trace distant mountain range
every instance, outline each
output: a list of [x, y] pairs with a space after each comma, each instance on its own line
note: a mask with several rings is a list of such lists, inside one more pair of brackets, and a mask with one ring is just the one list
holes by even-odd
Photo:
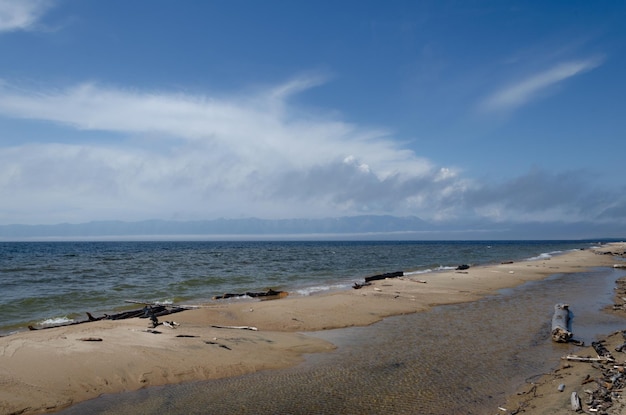
[[495, 223], [489, 222], [433, 224], [414, 216], [406, 217], [364, 215], [360, 216], [317, 219], [287, 219], [273, 220], [253, 218], [239, 219], [221, 219], [197, 221], [183, 221], [149, 220], [132, 222], [116, 221], [99, 221], [77, 224], [29, 225], [0, 225], [0, 241], [29, 240], [195, 240], [203, 239], [210, 240], [230, 239], [237, 240], [271, 239], [330, 240], [336, 239], [357, 240], [376, 239], [385, 240], [453, 240], [552, 239], [623, 239], [626, 235], [626, 228], [607, 224], [603, 225], [588, 223]]
[[198, 221], [181, 221], [149, 220], [133, 222], [113, 221], [99, 221], [77, 224], [33, 225], [0, 225], [0, 239], [29, 238], [44, 238], [59, 237], [64, 238], [117, 237], [142, 236], [140, 237], [160, 236], [180, 237], [187, 236], [272, 236], [338, 234], [390, 233], [426, 230], [430, 228], [427, 222], [415, 217], [371, 216], [314, 219], [290, 219], [270, 220], [254, 218], [240, 219], [222, 219]]

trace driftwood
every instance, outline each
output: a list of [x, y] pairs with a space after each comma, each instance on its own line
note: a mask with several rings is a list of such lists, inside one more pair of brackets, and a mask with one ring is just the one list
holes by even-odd
[[609, 361], [615, 361], [615, 359], [610, 352], [604, 345], [602, 341], [597, 341], [599, 342], [592, 342], [592, 346], [598, 355], [600, 357], [604, 358]]
[[365, 278], [365, 283], [377, 280], [381, 280], [389, 278], [395, 278], [400, 277], [404, 275], [403, 271], [396, 271], [398, 272], [393, 272], [366, 277]]
[[562, 357], [562, 359], [570, 361], [582, 362], [591, 363], [605, 363], [609, 361], [606, 358], [602, 357], [597, 357], [595, 358], [587, 356], [567, 355]]
[[266, 299], [274, 299], [283, 298], [287, 296], [289, 292], [281, 291], [277, 291], [270, 289], [264, 292], [257, 292], [235, 293], [227, 293], [218, 296], [214, 296], [213, 299], [226, 299], [236, 297], [241, 297], [246, 296], [255, 298]]
[[554, 306], [555, 310], [552, 320], [551, 336], [553, 341], [562, 343], [567, 342], [571, 340], [573, 334], [570, 330], [570, 313], [568, 304], [557, 304]]
[[573, 391], [571, 395], [571, 404], [572, 410], [577, 411], [582, 411], [582, 407], [580, 398], [577, 393], [577, 392]]
[[69, 326], [103, 320], [118, 320], [132, 318], [150, 318], [155, 327], [159, 324], [157, 318], [158, 317], [183, 311], [187, 308], [177, 306], [153, 305], [146, 303], [141, 303], [146, 305], [141, 309], [128, 311], [110, 315], [106, 314], [95, 318], [91, 313], [87, 312], [87, 320], [83, 320], [55, 325], [48, 325], [40, 327], [36, 327], [32, 325], [28, 326], [29, 330], [37, 330]]
[[[614, 405], [614, 399], [620, 399], [621, 392], [626, 386], [626, 370], [624, 364], [615, 364], [613, 357], [605, 346], [604, 341], [592, 342], [592, 347], [599, 357], [582, 357], [573, 355], [569, 355], [563, 358], [569, 360], [591, 363], [591, 367], [598, 372], [595, 374], [589, 374], [582, 380], [581, 385], [594, 383], [596, 388], [584, 390], [589, 395], [585, 399], [585, 413], [607, 413], [606, 411]], [[571, 402], [572, 410], [579, 412], [583, 410], [579, 397], [572, 395]]]
[[372, 284], [370, 282], [362, 283], [363, 284], [355, 282], [352, 287], [355, 289], [359, 289], [365, 286], [368, 286]]
[[257, 327], [249, 326], [230, 326], [216, 325], [212, 325], [209, 327], [224, 329], [240, 329], [245, 330], [258, 331], [258, 329]]

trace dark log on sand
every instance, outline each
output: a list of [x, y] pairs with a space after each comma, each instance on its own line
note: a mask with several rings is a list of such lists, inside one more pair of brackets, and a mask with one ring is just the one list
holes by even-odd
[[73, 322], [54, 325], [48, 325], [40, 327], [36, 327], [31, 325], [28, 326], [29, 330], [36, 330], [68, 326], [103, 320], [118, 320], [138, 317], [139, 318], [151, 318], [152, 321], [158, 317], [183, 311], [187, 308], [177, 306], [155, 305], [155, 306], [145, 303], [146, 307], [138, 310], [134, 310], [113, 314], [111, 315], [105, 314], [99, 317], [94, 317], [91, 313], [87, 312], [88, 320], [73, 321]]
[[564, 343], [570, 341], [572, 337], [572, 332], [569, 330], [570, 326], [570, 313], [568, 304], [557, 304], [554, 306], [555, 310], [552, 320], [552, 327], [551, 331], [552, 341]]
[[381, 280], [389, 278], [393, 278], [400, 277], [404, 275], [403, 271], [396, 271], [398, 272], [394, 272], [376, 275], [368, 277], [365, 277], [365, 282], [369, 282], [377, 280]]
[[277, 291], [270, 289], [264, 292], [257, 292], [235, 293], [227, 293], [218, 296], [214, 296], [213, 299], [226, 299], [236, 297], [240, 297], [247, 296], [255, 298], [266, 299], [264, 300], [283, 298], [288, 296], [288, 292], [282, 291]]
[[598, 355], [599, 357], [604, 358], [610, 361], [615, 361], [615, 359], [607, 348], [604, 346], [603, 341], [600, 341], [596, 342], [591, 342], [592, 346]]
[[365, 286], [368, 286], [372, 284], [370, 282], [362, 283], [363, 284], [355, 282], [352, 287], [355, 289], [359, 289]]

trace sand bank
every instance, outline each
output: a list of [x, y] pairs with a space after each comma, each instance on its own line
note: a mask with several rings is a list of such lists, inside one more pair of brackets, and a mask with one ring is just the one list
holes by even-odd
[[[172, 315], [167, 318], [181, 324], [175, 329], [157, 326], [158, 334], [146, 331], [149, 321], [142, 319], [95, 322], [72, 326], [14, 334], [0, 339], [0, 414], [49, 412], [102, 394], [133, 390], [149, 386], [217, 378], [294, 365], [302, 360], [302, 354], [333, 350], [333, 344], [301, 334], [306, 331], [371, 324], [387, 316], [423, 311], [434, 305], [472, 301], [501, 289], [544, 278], [555, 273], [579, 272], [589, 267], [614, 265], [615, 258], [587, 250], [572, 252], [549, 259], [471, 268], [463, 271], [447, 271], [378, 281], [361, 289], [307, 297], [291, 297], [274, 301], [234, 301]], [[599, 251], [624, 251], [624, 245], [612, 244]], [[257, 330], [218, 328], [213, 326], [254, 326]]]
[[[615, 415], [626, 414], [626, 397], [623, 393], [626, 360], [624, 343], [626, 343], [626, 323], [622, 331], [611, 333], [600, 339], [596, 339], [611, 355], [612, 360], [590, 361], [576, 361], [577, 357], [596, 359], [600, 357], [597, 351], [589, 343], [572, 354], [565, 354], [555, 370], [528, 380], [526, 384], [499, 409], [503, 415], [512, 415], [523, 413], [529, 415], [563, 415], [573, 413], [571, 398], [573, 391], [577, 394], [580, 400], [582, 412]], [[604, 311], [626, 317], [626, 276], [616, 282], [614, 304], [606, 307]], [[626, 258], [626, 244], [611, 244], [600, 248], [598, 252], [611, 253]], [[626, 264], [622, 261], [619, 266], [625, 268]], [[621, 377], [616, 380], [614, 376]]]

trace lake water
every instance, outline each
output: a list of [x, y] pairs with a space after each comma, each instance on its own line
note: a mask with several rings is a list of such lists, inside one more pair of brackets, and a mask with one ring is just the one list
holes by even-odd
[[290, 295], [303, 295], [332, 290], [349, 289], [355, 281], [362, 282], [365, 276], [395, 271], [419, 273], [466, 264], [474, 265], [532, 258], [591, 246], [593, 241], [527, 241], [375, 242], [193, 242], [0, 242], [0, 334], [23, 330], [28, 326], [64, 323], [85, 319], [88, 311], [95, 316], [117, 312], [133, 307], [125, 300], [135, 300], [159, 303], [194, 304], [211, 303], [214, 295], [264, 291], [269, 288], [289, 291]]

